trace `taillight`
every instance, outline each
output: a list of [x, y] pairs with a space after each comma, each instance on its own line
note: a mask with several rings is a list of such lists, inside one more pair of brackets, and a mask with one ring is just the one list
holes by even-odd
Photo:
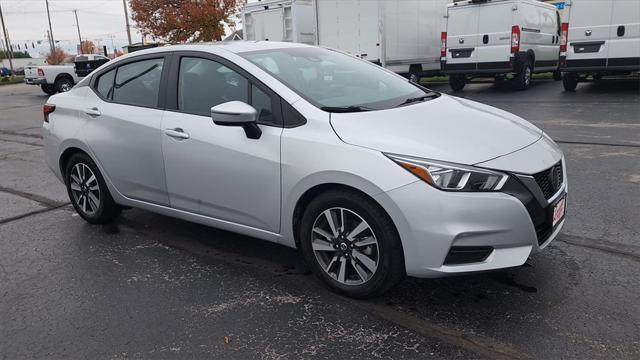
[[44, 73], [43, 69], [39, 68], [38, 67], [37, 72], [38, 76], [44, 77], [45, 76]]
[[46, 103], [43, 107], [44, 122], [49, 123], [49, 114], [53, 113], [55, 110], [57, 105]]
[[520, 30], [519, 26], [514, 25], [513, 27], [512, 25], [511, 38], [511, 54], [515, 54], [519, 51], [520, 47]]
[[567, 23], [562, 23], [561, 26], [560, 48], [560, 52], [566, 52], [567, 50], [568, 38], [568, 34], [569, 24]]
[[447, 32], [441, 32], [441, 44], [440, 55], [443, 59], [444, 58], [446, 57], [447, 41]]

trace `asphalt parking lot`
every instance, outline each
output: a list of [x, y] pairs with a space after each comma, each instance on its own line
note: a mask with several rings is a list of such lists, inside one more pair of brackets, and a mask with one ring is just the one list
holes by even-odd
[[[567, 161], [570, 192], [567, 223], [558, 239], [545, 251], [531, 258], [525, 266], [505, 271], [432, 280], [407, 279], [383, 297], [366, 301], [347, 300], [328, 291], [308, 270], [293, 249], [138, 210], [126, 210], [114, 225], [90, 226], [73, 212], [63, 187], [43, 163], [41, 108], [47, 97], [38, 88], [24, 85], [0, 86], [0, 357], [4, 359], [37, 358], [252, 358], [275, 359], [287, 358], [526, 359], [640, 359], [640, 84], [636, 81], [608, 81], [580, 85], [575, 93], [564, 93], [559, 82], [540, 80], [528, 92], [518, 92], [488, 84], [471, 84], [459, 95], [492, 105], [522, 116], [549, 133], [563, 148]], [[433, 84], [432, 89], [449, 92], [447, 84]]]

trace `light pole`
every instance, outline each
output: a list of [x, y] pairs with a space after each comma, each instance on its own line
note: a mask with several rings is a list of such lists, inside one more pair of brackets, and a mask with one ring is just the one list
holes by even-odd
[[128, 11], [127, 4], [126, 0], [123, 0], [124, 10], [126, 26], [127, 35], [128, 39], [128, 45], [131, 46], [132, 44], [130, 28], [129, 20], [128, 15]]
[[49, 4], [48, 0], [45, 0], [46, 4], [47, 14], [48, 18], [49, 30], [50, 41], [51, 53], [53, 53], [55, 49], [55, 43], [53, 34], [52, 30], [51, 19], [49, 9]]
[[78, 10], [73, 10], [73, 11], [75, 15], [76, 22], [76, 26], [78, 31], [79, 45], [80, 43], [79, 52], [81, 54], [83, 54], [82, 41], [81, 35], [78, 18], [77, 11]]
[[5, 56], [8, 58], [11, 71], [13, 72], [13, 66], [12, 59], [13, 55], [11, 47], [9, 43], [9, 39], [7, 33], [3, 16], [2, 11], [1, 4], [0, 7], [0, 24], [2, 27], [5, 42], [6, 46]]

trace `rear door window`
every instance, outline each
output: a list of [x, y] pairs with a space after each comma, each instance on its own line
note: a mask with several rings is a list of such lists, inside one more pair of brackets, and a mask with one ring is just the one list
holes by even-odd
[[106, 99], [111, 99], [113, 92], [114, 81], [116, 69], [115, 68], [103, 74], [98, 77], [96, 87], [95, 85], [96, 90], [100, 95], [102, 97]]
[[127, 64], [118, 67], [116, 75], [112, 98], [114, 102], [130, 105], [149, 107], [157, 107], [163, 64], [163, 59], [149, 59]]

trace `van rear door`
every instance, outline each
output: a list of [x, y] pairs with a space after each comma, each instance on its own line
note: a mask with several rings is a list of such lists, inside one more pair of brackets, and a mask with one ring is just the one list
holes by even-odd
[[469, 5], [465, 6], [448, 6], [447, 38], [446, 70], [451, 71], [475, 70], [477, 61], [478, 30], [479, 10], [480, 6], [476, 5]]
[[569, 25], [567, 55], [567, 68], [602, 68], [606, 67], [609, 50], [609, 42], [611, 30], [610, 26], [613, 4], [613, 0], [599, 0], [597, 1], [575, 1], [571, 3], [569, 17], [568, 21]]
[[481, 70], [510, 68], [511, 44], [511, 33], [514, 22], [514, 2], [496, 2], [483, 4], [479, 6], [478, 37], [477, 54], [478, 70]]
[[608, 60], [608, 67], [613, 69], [618, 68], [640, 68], [640, 1], [615, 0], [613, 3], [613, 10], [611, 20]]

